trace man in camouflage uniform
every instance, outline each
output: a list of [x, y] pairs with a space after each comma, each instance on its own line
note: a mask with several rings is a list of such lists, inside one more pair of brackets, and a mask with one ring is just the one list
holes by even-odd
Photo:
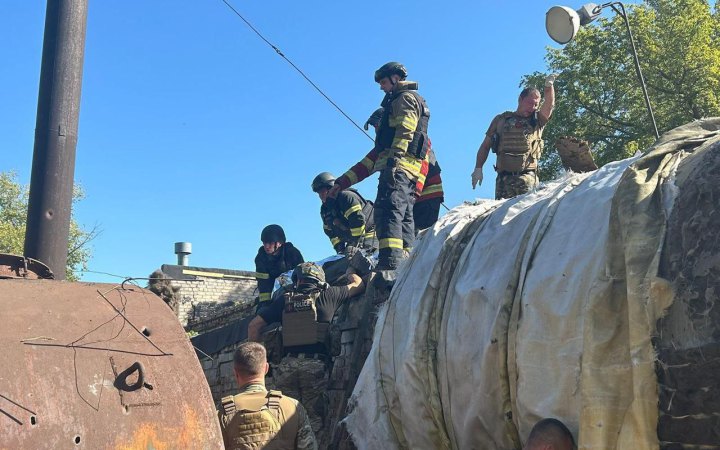
[[549, 120], [553, 110], [555, 99], [554, 82], [557, 75], [550, 75], [545, 79], [544, 101], [540, 107], [541, 97], [540, 92], [534, 88], [525, 88], [520, 94], [516, 111], [502, 113], [494, 118], [477, 153], [475, 168], [471, 176], [473, 189], [483, 181], [482, 168], [487, 159], [491, 148], [498, 155], [495, 167], [497, 174], [495, 194], [496, 199], [511, 198], [528, 192], [534, 189], [538, 182], [537, 172], [538, 164], [543, 147], [542, 132]]
[[297, 400], [283, 395], [280, 391], [268, 391], [265, 387], [265, 376], [269, 370], [265, 348], [260, 344], [253, 342], [245, 342], [240, 345], [234, 355], [234, 372], [240, 391], [237, 395], [223, 398], [218, 412], [225, 448], [229, 450], [260, 449], [280, 449], [317, 450], [318, 446], [306, 410]]
[[426, 160], [429, 143], [427, 136], [430, 111], [423, 97], [417, 91], [419, 83], [406, 81], [407, 69], [399, 62], [388, 62], [375, 71], [375, 80], [386, 95], [381, 104], [384, 109], [373, 149], [358, 163], [336, 180], [335, 184], [328, 195], [333, 198], [340, 192], [376, 172], [380, 173], [374, 212], [377, 237], [379, 241], [378, 263], [375, 269], [384, 276], [392, 277], [400, 262], [406, 258], [415, 238], [413, 208], [418, 181], [424, 182], [426, 172], [422, 173]]

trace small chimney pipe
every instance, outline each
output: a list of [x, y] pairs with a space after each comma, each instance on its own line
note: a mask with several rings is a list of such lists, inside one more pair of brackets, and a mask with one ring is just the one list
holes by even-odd
[[176, 255], [178, 260], [177, 264], [181, 266], [187, 266], [189, 263], [189, 259], [188, 255], [192, 254], [192, 244], [189, 242], [176, 242], [174, 245]]

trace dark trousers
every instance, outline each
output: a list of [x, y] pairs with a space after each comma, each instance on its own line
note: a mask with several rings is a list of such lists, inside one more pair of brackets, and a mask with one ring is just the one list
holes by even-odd
[[431, 227], [438, 219], [440, 211], [440, 207], [442, 202], [442, 198], [432, 198], [424, 201], [416, 201], [413, 210], [413, 214], [416, 232]]
[[374, 218], [379, 246], [378, 270], [395, 270], [404, 256], [404, 249], [410, 249], [414, 240], [414, 224], [413, 215], [414, 193], [416, 189], [415, 182], [410, 180], [405, 172], [396, 168], [387, 168], [380, 173], [377, 197], [374, 207]]

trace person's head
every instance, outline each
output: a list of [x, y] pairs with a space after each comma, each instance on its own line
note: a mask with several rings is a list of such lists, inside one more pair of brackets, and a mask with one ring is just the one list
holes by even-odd
[[264, 384], [264, 378], [269, 369], [265, 348], [262, 344], [255, 342], [243, 342], [234, 353], [233, 362], [234, 373], [238, 384], [241, 387], [250, 383], [257, 383]]
[[399, 62], [392, 61], [385, 64], [375, 71], [374, 80], [380, 85], [380, 89], [386, 93], [390, 93], [395, 87], [398, 81], [405, 80], [407, 76], [407, 69]]
[[294, 270], [292, 274], [292, 279], [296, 291], [304, 293], [309, 293], [313, 291], [322, 290], [327, 287], [325, 274], [323, 268], [318, 264], [311, 262], [306, 262], [298, 265]]
[[317, 193], [322, 203], [325, 203], [328, 197], [328, 193], [330, 189], [334, 186], [336, 179], [334, 175], [328, 172], [322, 172], [315, 177], [312, 182], [311, 187], [314, 192]]
[[380, 125], [384, 111], [384, 107], [380, 107], [372, 113], [364, 125], [364, 129], [367, 130], [369, 126], [373, 126], [377, 134], [378, 128]]
[[276, 255], [286, 240], [285, 233], [281, 226], [272, 223], [264, 228], [261, 233], [261, 240], [263, 244], [264, 251], [269, 255]]
[[566, 426], [559, 420], [552, 418], [546, 418], [537, 422], [531, 431], [526, 444], [523, 450], [575, 450], [576, 446], [575, 441], [572, 434]]
[[523, 116], [529, 116], [539, 109], [541, 97], [539, 90], [535, 88], [527, 87], [521, 91], [518, 100], [518, 104], [517, 113]]

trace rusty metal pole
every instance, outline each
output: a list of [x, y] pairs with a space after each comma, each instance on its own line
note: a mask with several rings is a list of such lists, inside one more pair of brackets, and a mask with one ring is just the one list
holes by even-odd
[[47, 264], [55, 274], [57, 279], [65, 279], [76, 151], [87, 14], [87, 0], [48, 0], [47, 4], [32, 169], [24, 254]]

